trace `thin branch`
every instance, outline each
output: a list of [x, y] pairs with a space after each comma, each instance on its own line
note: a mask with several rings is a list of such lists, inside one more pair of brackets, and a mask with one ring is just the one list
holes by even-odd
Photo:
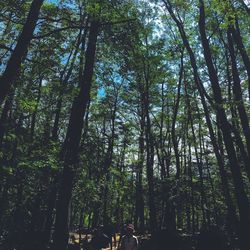
[[[53, 34], [58, 33], [62, 31], [68, 30], [70, 29], [74, 29], [87, 28], [86, 26], [78, 25], [71, 25], [73, 26], [69, 26], [53, 30], [49, 32], [42, 35], [39, 35], [33, 36], [33, 39], [39, 39], [44, 38]], [[127, 23], [133, 21], [137, 20], [135, 19], [137, 18], [130, 18], [132, 19], [121, 20], [121, 21], [108, 22], [104, 22], [100, 25], [102, 26], [109, 25], [114, 25], [118, 24]]]
[[33, 36], [32, 40], [33, 39], [39, 39], [44, 38], [56, 33], [60, 33], [59, 32], [71, 29], [75, 29], [86, 28], [83, 26], [78, 25], [76, 26], [69, 26], [53, 30], [49, 32], [42, 35], [39, 35]]

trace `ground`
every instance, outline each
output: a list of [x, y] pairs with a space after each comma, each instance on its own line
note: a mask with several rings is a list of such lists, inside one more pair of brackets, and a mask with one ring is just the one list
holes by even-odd
[[[73, 242], [78, 243], [79, 243], [79, 234], [75, 233], [72, 233], [71, 231], [70, 236], [70, 242], [73, 243], [72, 238], [73, 238], [76, 240]], [[116, 247], [118, 246], [119, 238], [120, 240], [120, 235], [118, 234], [116, 234], [116, 245], [117, 243]], [[87, 240], [90, 241], [92, 236], [93, 235], [88, 234], [87, 236]], [[86, 239], [86, 235], [84, 234], [82, 234], [82, 239]], [[106, 248], [102, 248], [102, 250], [110, 250], [110, 247]], [[112, 238], [113, 245], [114, 247], [114, 239]], [[112, 249], [117, 249], [115, 248], [113, 247], [114, 248]]]

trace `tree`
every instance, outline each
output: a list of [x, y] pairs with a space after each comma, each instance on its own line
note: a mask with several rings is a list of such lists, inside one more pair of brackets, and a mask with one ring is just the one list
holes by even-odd
[[33, 35], [39, 15], [40, 9], [43, 3], [43, 0], [34, 0], [31, 4], [28, 16], [19, 37], [16, 45], [8, 62], [5, 70], [2, 75], [0, 79], [0, 88], [1, 92], [0, 97], [0, 104], [2, 104], [5, 98], [9, 93], [14, 80], [15, 80], [19, 72], [22, 60], [23, 60], [27, 52], [27, 50]]

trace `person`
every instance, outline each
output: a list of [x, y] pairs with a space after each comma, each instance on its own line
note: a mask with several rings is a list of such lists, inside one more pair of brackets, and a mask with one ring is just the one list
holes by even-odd
[[116, 248], [116, 241], [115, 230], [114, 226], [110, 223], [108, 224], [106, 224], [103, 229], [104, 234], [108, 236], [109, 240], [110, 250], [112, 250], [113, 249], [112, 238], [114, 238], [114, 243]]
[[100, 226], [95, 230], [94, 229], [93, 237], [91, 241], [91, 244], [94, 250], [102, 250], [100, 249], [105, 248], [107, 247], [109, 243], [109, 239], [107, 235], [106, 234], [105, 235], [103, 231], [103, 227], [102, 225]]
[[138, 241], [137, 237], [133, 235], [134, 231], [134, 226], [132, 224], [128, 224], [126, 227], [126, 232], [124, 236], [122, 237], [119, 250], [138, 250]]

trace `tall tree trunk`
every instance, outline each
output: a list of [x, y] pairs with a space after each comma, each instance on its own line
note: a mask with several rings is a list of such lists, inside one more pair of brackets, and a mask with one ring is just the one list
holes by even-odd
[[139, 144], [139, 148], [138, 163], [136, 175], [136, 194], [135, 215], [134, 222], [136, 229], [138, 226], [138, 219], [139, 221], [139, 228], [142, 233], [144, 230], [144, 202], [142, 193], [143, 193], [142, 181], [143, 171], [144, 160], [145, 142], [144, 136], [145, 134], [145, 123], [144, 104], [143, 105], [144, 93], [140, 93], [141, 98], [140, 99], [141, 106], [140, 115], [140, 129]]
[[78, 154], [83, 124], [83, 118], [85, 114], [86, 108], [90, 98], [90, 94], [92, 78], [93, 74], [97, 39], [99, 27], [99, 21], [92, 21], [90, 25], [89, 37], [88, 44], [85, 57], [84, 76], [80, 85], [80, 91], [74, 100], [72, 107], [71, 112], [66, 138], [63, 146], [62, 153], [62, 158], [64, 166], [63, 168], [62, 179], [58, 199], [56, 213], [55, 233], [54, 242], [54, 250], [65, 250], [67, 246], [68, 240], [68, 211], [72, 192], [74, 175], [76, 166], [78, 161]]
[[2, 104], [5, 98], [9, 93], [12, 85], [13, 85], [13, 82], [17, 76], [21, 65], [21, 63], [25, 55], [33, 35], [34, 30], [39, 16], [40, 9], [42, 5], [44, 0], [33, 0], [25, 23], [23, 27], [23, 29], [18, 39], [15, 49], [14, 49], [10, 58], [8, 62], [5, 70], [2, 75], [0, 79], [0, 105]]
[[153, 139], [151, 129], [151, 123], [150, 118], [148, 113], [146, 116], [146, 148], [147, 156], [146, 154], [147, 176], [149, 192], [149, 205], [150, 227], [152, 232], [156, 231], [157, 224], [156, 217], [156, 211], [154, 195], [154, 175], [153, 171], [154, 161], [154, 150]]
[[[61, 112], [63, 100], [63, 96], [66, 85], [69, 80], [72, 73], [77, 56], [79, 47], [81, 43], [81, 42], [85, 44], [86, 35], [87, 31], [86, 27], [83, 37], [82, 34], [82, 30], [80, 29], [77, 39], [75, 48], [73, 49], [72, 50], [68, 58], [68, 60], [62, 72], [61, 73], [60, 80], [60, 84], [59, 95], [56, 106], [54, 122], [52, 132], [52, 139], [57, 141], [58, 137], [59, 124]], [[84, 54], [84, 50], [80, 53]], [[69, 66], [68, 72], [67, 70], [68, 64]], [[72, 55], [72, 59], [70, 63], [70, 61]], [[81, 46], [85, 48], [83, 45]]]
[[56, 203], [57, 191], [57, 187], [58, 177], [54, 177], [53, 181], [52, 181], [48, 196], [46, 213], [45, 222], [43, 230], [43, 242], [45, 247], [50, 241], [51, 239], [51, 231], [53, 223], [53, 218], [54, 208]]
[[238, 122], [239, 120], [235, 107], [234, 103], [232, 99], [231, 87], [232, 83], [231, 76], [229, 68], [230, 63], [229, 60], [228, 53], [226, 53], [227, 63], [227, 68], [228, 88], [228, 97], [229, 103], [232, 103], [232, 105], [230, 105], [230, 109], [232, 117], [232, 120], [231, 129], [234, 136], [236, 146], [239, 148], [241, 159], [241, 161], [243, 161], [245, 168], [247, 174], [250, 181], [250, 174], [249, 157], [247, 153], [246, 148], [242, 140], [242, 138], [240, 134], [240, 130]]
[[[233, 84], [233, 91], [235, 99], [236, 104], [238, 111], [241, 124], [245, 138], [247, 147], [248, 156], [250, 156], [250, 133], [249, 120], [245, 109], [244, 102], [242, 96], [242, 92], [239, 74], [237, 67], [236, 58], [234, 50], [233, 42], [232, 37], [232, 29], [233, 28], [229, 27], [227, 32], [228, 42], [229, 52], [231, 59], [232, 68]], [[249, 167], [249, 164], [247, 164], [247, 167]]]
[[[3, 217], [5, 210], [7, 207], [9, 200], [8, 202], [9, 193], [9, 189], [11, 185], [11, 181], [9, 177], [10, 176], [6, 176], [5, 181], [5, 183], [2, 183], [3, 186], [0, 198], [0, 234], [2, 234], [3, 224]], [[1, 178], [1, 181], [3, 181], [3, 178]]]
[[41, 97], [41, 91], [43, 78], [41, 77], [40, 76], [37, 92], [38, 92], [37, 95], [35, 107], [34, 111], [32, 115], [31, 121], [30, 132], [30, 140], [32, 143], [33, 139], [35, 130], [36, 120], [38, 109], [39, 104]]
[[14, 92], [11, 92], [8, 96], [5, 102], [0, 119], [0, 149], [2, 148], [5, 134], [7, 126], [7, 123], [12, 104], [14, 96]]
[[150, 229], [153, 234], [156, 231], [157, 227], [157, 222], [156, 211], [154, 193], [154, 174], [153, 170], [154, 162], [154, 142], [152, 133], [151, 129], [150, 106], [150, 101], [149, 97], [150, 95], [149, 90], [150, 86], [149, 75], [149, 65], [144, 64], [144, 76], [143, 74], [145, 87], [144, 88], [144, 103], [146, 127], [145, 127], [146, 149], [146, 167], [148, 186], [148, 195], [149, 213], [149, 217]]
[[236, 18], [235, 23], [235, 27], [231, 26], [231, 30], [234, 42], [236, 43], [238, 49], [239, 49], [245, 68], [246, 72], [247, 70], [248, 82], [248, 90], [249, 100], [250, 98], [250, 60], [244, 45], [240, 31], [239, 24], [238, 25], [238, 21]]
[[211, 54], [208, 40], [206, 35], [205, 24], [205, 18], [204, 1], [200, 0], [200, 11], [199, 28], [201, 36], [202, 45], [204, 50], [204, 54], [206, 62], [213, 91], [216, 104], [216, 109], [217, 113], [220, 123], [221, 127], [220, 128], [222, 132], [223, 138], [228, 156], [236, 193], [237, 205], [238, 203], [240, 217], [241, 229], [240, 227], [241, 232], [240, 236], [242, 249], [247, 249], [246, 246], [250, 243], [246, 233], [249, 229], [250, 224], [250, 208], [247, 195], [245, 191], [242, 176], [240, 170], [240, 166], [238, 162], [235, 150], [231, 133], [231, 129], [223, 106], [223, 100], [222, 96], [219, 82], [218, 78], [213, 62]]
[[189, 195], [191, 196], [190, 200], [191, 202], [192, 224], [192, 232], [194, 235], [196, 227], [195, 218], [195, 202], [193, 180], [192, 162], [191, 147], [190, 139], [189, 138], [187, 134], [188, 146], [188, 175], [189, 179], [190, 193]]
[[206, 202], [207, 204], [206, 200], [204, 188], [203, 177], [203, 170], [201, 164], [201, 159], [199, 159], [199, 157], [197, 147], [197, 141], [195, 133], [194, 128], [193, 116], [191, 110], [191, 106], [188, 92], [187, 91], [187, 84], [185, 84], [186, 105], [187, 107], [188, 116], [188, 120], [190, 124], [190, 126], [192, 133], [192, 137], [194, 144], [194, 149], [196, 160], [197, 165], [199, 174], [200, 186], [201, 202], [201, 206], [203, 223], [205, 226], [207, 222], [207, 218], [205, 210]]
[[103, 222], [105, 226], [108, 224], [107, 208], [108, 200], [109, 185], [110, 177], [110, 168], [112, 163], [113, 153], [114, 144], [115, 130], [115, 122], [117, 109], [118, 93], [116, 93], [115, 99], [113, 105], [114, 106], [111, 115], [111, 134], [109, 140], [109, 144], [105, 158], [103, 166], [104, 166], [104, 172], [106, 176], [106, 181], [104, 189], [103, 204], [104, 202], [103, 217]]
[[177, 92], [176, 103], [174, 109], [173, 115], [172, 128], [171, 133], [173, 146], [175, 154], [176, 164], [176, 179], [179, 179], [180, 175], [180, 158], [178, 148], [178, 143], [176, 137], [175, 131], [175, 127], [177, 116], [178, 111], [179, 107], [180, 97], [181, 86], [183, 75], [183, 53], [182, 51], [181, 57], [180, 70], [179, 75], [179, 79]]
[[230, 193], [228, 187], [228, 182], [226, 174], [224, 162], [222, 157], [220, 151], [216, 138], [212, 124], [209, 114], [209, 110], [205, 98], [205, 93], [204, 88], [199, 77], [197, 65], [194, 53], [190, 45], [182, 23], [178, 20], [173, 11], [171, 3], [167, 0], [167, 1], [163, 0], [164, 3], [172, 18], [178, 26], [179, 32], [183, 41], [183, 43], [189, 55], [192, 68], [193, 68], [194, 79], [201, 98], [202, 105], [204, 110], [206, 122], [208, 127], [211, 140], [220, 171], [221, 180], [222, 182], [223, 192], [226, 199], [228, 212], [229, 216], [227, 217], [230, 219], [232, 218], [232, 221], [230, 220], [234, 228], [236, 226], [234, 222], [238, 220], [234, 219], [233, 218], [236, 218], [235, 212], [236, 210], [234, 209]]

